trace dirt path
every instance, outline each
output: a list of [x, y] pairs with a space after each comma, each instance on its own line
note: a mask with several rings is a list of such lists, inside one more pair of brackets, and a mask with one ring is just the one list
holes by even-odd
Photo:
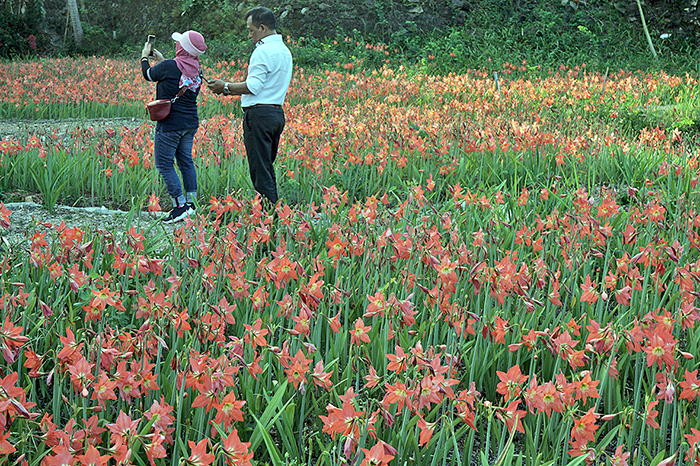
[[[29, 246], [31, 238], [36, 232], [47, 232], [46, 238], [48, 242], [56, 231], [55, 227], [64, 222], [67, 227], [78, 227], [84, 232], [94, 232], [98, 230], [108, 231], [118, 237], [128, 229], [128, 212], [108, 209], [104, 207], [79, 207], [57, 206], [54, 213], [50, 213], [43, 205], [32, 202], [5, 203], [6, 209], [12, 211], [9, 217], [10, 229], [0, 229], [1, 248], [23, 249]], [[146, 230], [155, 225], [155, 232], [172, 232], [177, 225], [165, 225], [160, 222], [160, 218], [165, 213], [150, 214], [143, 211], [140, 216], [136, 215], [131, 221], [130, 225], [135, 227], [138, 232]]]
[[50, 136], [54, 131], [58, 134], [66, 134], [79, 127], [84, 128], [88, 128], [92, 127], [96, 130], [106, 128], [118, 129], [124, 126], [131, 129], [141, 126], [146, 120], [138, 118], [97, 118], [93, 119], [74, 119], [52, 120], [17, 120], [13, 119], [5, 120], [0, 120], [0, 139], [4, 139], [11, 138], [16, 139], [23, 135]]

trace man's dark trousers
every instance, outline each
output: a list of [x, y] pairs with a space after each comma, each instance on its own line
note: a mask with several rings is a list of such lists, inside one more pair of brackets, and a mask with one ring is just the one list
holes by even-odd
[[285, 125], [285, 115], [280, 105], [256, 105], [245, 109], [243, 122], [244, 138], [251, 179], [255, 190], [275, 205], [278, 199], [275, 171], [273, 165], [277, 155], [280, 137]]

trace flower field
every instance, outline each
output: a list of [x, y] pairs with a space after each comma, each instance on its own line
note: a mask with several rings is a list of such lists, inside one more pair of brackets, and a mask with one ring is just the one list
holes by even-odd
[[[697, 77], [623, 72], [592, 73], [584, 67], [538, 70], [523, 64], [494, 71], [474, 70], [461, 75], [433, 76], [404, 68], [369, 71], [348, 63], [321, 72], [296, 69], [286, 107], [287, 123], [277, 164], [281, 200], [274, 216], [265, 212], [248, 179], [238, 101], [201, 92], [201, 125], [194, 143], [200, 190], [198, 216], [183, 224], [143, 229], [137, 220], [128, 221], [123, 231], [82, 230], [69, 225], [36, 224], [28, 249], [6, 243], [0, 250], [0, 464], [55, 465], [554, 465], [700, 465], [699, 293], [700, 271], [700, 150], [692, 121], [699, 104]], [[141, 78], [137, 63], [92, 58], [0, 63], [0, 115], [4, 118], [53, 118], [134, 117], [144, 121], [137, 129], [96, 130], [86, 123], [71, 131], [21, 135], [0, 140], [0, 192], [40, 192], [48, 209], [62, 202], [158, 212], [166, 195], [152, 162], [153, 128], [143, 109], [154, 89]], [[243, 78], [244, 64], [205, 63], [206, 77]], [[0, 236], [11, 220], [8, 208], [0, 202]]]

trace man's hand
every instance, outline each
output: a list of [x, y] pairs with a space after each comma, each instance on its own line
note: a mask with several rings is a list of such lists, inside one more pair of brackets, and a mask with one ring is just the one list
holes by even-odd
[[210, 80], [207, 85], [209, 89], [209, 90], [216, 94], [223, 94], [225, 82], [223, 80], [217, 79], [213, 79], [215, 80]]

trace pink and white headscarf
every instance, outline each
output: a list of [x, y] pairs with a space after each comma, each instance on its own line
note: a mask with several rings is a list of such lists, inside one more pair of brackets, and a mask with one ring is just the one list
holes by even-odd
[[176, 55], [175, 60], [178, 67], [184, 77], [193, 78], [199, 76], [199, 69], [200, 69], [198, 56], [202, 54], [207, 48], [202, 35], [195, 31], [190, 30], [181, 34], [176, 32], [172, 34], [172, 39], [176, 41]]

